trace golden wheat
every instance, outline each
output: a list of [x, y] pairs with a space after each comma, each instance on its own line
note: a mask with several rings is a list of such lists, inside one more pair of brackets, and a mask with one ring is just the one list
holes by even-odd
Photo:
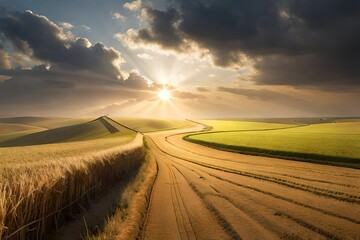
[[134, 182], [128, 186], [125, 192], [120, 199], [119, 206], [114, 215], [108, 219], [102, 231], [95, 236], [89, 236], [87, 240], [133, 240], [138, 239], [140, 231], [143, 226], [146, 216], [150, 197], [152, 189], [157, 173], [157, 164], [154, 157], [147, 150], [146, 159], [139, 172]]
[[[117, 147], [113, 147], [99, 152], [85, 153], [59, 158], [59, 155], [44, 154], [39, 157], [37, 153], [33, 154], [27, 153], [27, 156], [33, 156], [38, 159], [30, 161], [30, 165], [24, 164], [24, 159], [11, 159], [11, 163], [4, 163], [0, 172], [0, 239], [16, 239], [20, 240], [27, 239], [40, 239], [48, 228], [58, 228], [73, 214], [79, 211], [79, 206], [88, 206], [91, 197], [104, 189], [107, 185], [123, 178], [126, 174], [140, 165], [144, 155], [144, 149], [142, 143], [142, 136], [138, 135], [131, 143]], [[17, 149], [30, 150], [25, 147]]]

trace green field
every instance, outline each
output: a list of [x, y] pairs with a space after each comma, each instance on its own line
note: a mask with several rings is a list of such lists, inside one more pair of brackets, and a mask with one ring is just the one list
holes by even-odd
[[59, 143], [91, 140], [100, 138], [117, 137], [128, 134], [129, 130], [125, 126], [143, 132], [148, 132], [168, 130], [173, 129], [190, 127], [192, 126], [190, 122], [178, 120], [158, 119], [136, 118], [114, 118], [115, 122], [106, 117], [96, 119], [82, 118], [77, 119], [65, 118], [24, 117], [17, 117], [13, 118], [0, 118], [0, 147], [13, 146], [22, 146], [55, 143]]
[[0, 118], [0, 144], [7, 141], [24, 136], [35, 133], [45, 131], [51, 129], [73, 125], [78, 124], [84, 123], [89, 121], [92, 119], [81, 118], [77, 119], [63, 118], [56, 118], [34, 117], [16, 117], [12, 118]]
[[148, 132], [161, 131], [168, 130], [185, 128], [193, 126], [190, 122], [182, 120], [159, 119], [143, 118], [133, 118], [129, 117], [115, 118], [117, 117], [113, 118], [113, 119], [124, 125], [134, 129], [141, 132]]
[[17, 124], [43, 128], [50, 129], [67, 126], [83, 123], [91, 120], [93, 119], [87, 118], [57, 118], [37, 117], [15, 117], [11, 118], [0, 118], [0, 123], [4, 123]]
[[200, 120], [202, 121], [198, 121], [198, 122], [212, 127], [211, 131], [225, 131], [246, 130], [262, 130], [269, 129], [284, 128], [296, 126], [298, 125], [294, 124], [275, 123], [261, 122], [255, 122], [241, 121], [219, 120]]
[[[351, 122], [343, 121], [335, 123], [326, 123], [306, 125], [299, 125], [295, 128], [294, 125], [286, 125], [290, 128], [271, 130], [271, 127], [277, 128], [266, 123], [262, 124], [257, 122], [252, 123], [248, 122], [220, 121], [200, 121], [209, 125], [214, 124], [214, 130], [227, 132], [220, 132], [200, 134], [193, 134], [185, 138], [190, 141], [215, 147], [225, 149], [251, 154], [281, 157], [303, 160], [320, 161], [331, 163], [336, 162], [354, 164], [360, 164], [360, 122]], [[238, 131], [230, 131], [231, 128]], [[269, 130], [260, 130], [266, 128]]]
[[[54, 143], [58, 143], [78, 141], [83, 141], [107, 137], [121, 136], [130, 134], [131, 131], [127, 129], [116, 123], [107, 123], [109, 120], [105, 117], [90, 121], [69, 126], [61, 127], [47, 130], [39, 131], [29, 134], [20, 134], [15, 132], [13, 135], [7, 135], [0, 137], [0, 146], [21, 146], [34, 145]], [[72, 122], [78, 122], [77, 120]], [[9, 136], [11, 136], [10, 140]]]

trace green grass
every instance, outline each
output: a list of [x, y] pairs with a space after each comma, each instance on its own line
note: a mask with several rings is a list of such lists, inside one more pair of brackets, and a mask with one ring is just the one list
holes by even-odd
[[131, 133], [136, 134], [130, 130], [125, 128], [118, 124], [109, 120], [108, 118], [104, 117], [84, 123], [52, 129], [48, 130], [25, 135], [14, 136], [14, 133], [10, 139], [8, 135], [7, 138], [0, 138], [0, 146], [16, 146], [37, 145], [42, 144], [57, 143], [79, 141], [85, 141], [99, 138], [110, 137], [116, 137], [124, 135], [127, 135]]
[[273, 123], [263, 122], [255, 122], [239, 121], [217, 120], [199, 120], [201, 121], [196, 121], [198, 122], [212, 127], [212, 131], [224, 131], [245, 130], [257, 130], [268, 129], [283, 128], [295, 126], [297, 125], [292, 124]]
[[182, 120], [159, 119], [141, 118], [132, 118], [128, 117], [116, 118], [117, 117], [113, 118], [113, 119], [124, 125], [134, 129], [141, 132], [147, 132], [160, 131], [185, 128], [194, 126], [190, 123], [190, 122]]
[[27, 125], [18, 124], [4, 123], [0, 123], [0, 136], [2, 135], [6, 135], [20, 132], [29, 131], [40, 131], [47, 130], [44, 128]]
[[17, 124], [7, 123], [0, 123], [0, 142], [8, 141], [9, 140], [20, 137], [26, 135], [47, 130], [46, 128], [37, 127], [28, 125]]
[[249, 118], [229, 119], [219, 119], [219, 120], [249, 122], [259, 122], [270, 123], [291, 124], [301, 125], [304, 124], [310, 124], [327, 123], [342, 122], [346, 121], [347, 122], [351, 122], [360, 121], [360, 117], [349, 117], [345, 118], [335, 117], [310, 117], [306, 118]]
[[[252, 129], [247, 121], [247, 127], [246, 131], [197, 134], [188, 136], [187, 140], [219, 148], [226, 149], [252, 154], [290, 158], [308, 160], [360, 164], [360, 122], [324, 123], [285, 129], [273, 130], [251, 131], [252, 130], [259, 130], [259, 123], [254, 123], [254, 128]], [[231, 121], [228, 126], [236, 126]]]
[[28, 117], [18, 117], [14, 118], [0, 118], [0, 147], [19, 146], [33, 145], [79, 141], [85, 141], [100, 138], [116, 137], [129, 134], [130, 130], [123, 126], [126, 126], [141, 132], [150, 132], [184, 128], [192, 126], [191, 122], [179, 120], [158, 119], [136, 118], [115, 118], [113, 122], [112, 118], [104, 117], [93, 120], [84, 118], [82, 119], [58, 118]]
[[35, 117], [14, 117], [12, 118], [0, 118], [0, 123], [5, 123], [18, 124], [44, 128], [49, 129], [57, 128], [67, 126], [83, 123], [87, 122], [91, 120], [90, 118], [57, 118]]

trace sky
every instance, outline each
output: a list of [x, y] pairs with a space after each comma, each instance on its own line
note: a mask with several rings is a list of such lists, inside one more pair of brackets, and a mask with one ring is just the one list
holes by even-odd
[[[360, 0], [221, 0], [127, 0], [66, 0], [60, 1], [38, 0], [0, 0], [0, 117], [22, 116], [88, 117], [101, 115], [176, 118], [328, 117], [332, 116], [347, 117], [360, 116]], [[158, 95], [165, 87], [170, 93], [170, 99], [165, 100]]]

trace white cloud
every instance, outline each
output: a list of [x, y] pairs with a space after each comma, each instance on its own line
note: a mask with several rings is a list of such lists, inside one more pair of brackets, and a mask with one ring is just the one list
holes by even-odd
[[90, 32], [91, 31], [91, 27], [90, 27], [86, 25], [80, 25], [82, 26], [79, 26], [85, 30]]
[[116, 20], [123, 20], [127, 18], [118, 12], [114, 12], [113, 14], [112, 12], [112, 18]]
[[132, 11], [136, 11], [140, 9], [141, 5], [141, 0], [135, 0], [132, 2], [126, 2], [123, 6], [124, 8], [129, 10]]
[[147, 60], [149, 60], [153, 59], [153, 56], [150, 55], [146, 53], [140, 53], [142, 54], [137, 54], [137, 57]]
[[69, 30], [74, 28], [74, 25], [68, 22], [62, 22], [61, 21], [60, 26], [65, 29], [69, 29]]

